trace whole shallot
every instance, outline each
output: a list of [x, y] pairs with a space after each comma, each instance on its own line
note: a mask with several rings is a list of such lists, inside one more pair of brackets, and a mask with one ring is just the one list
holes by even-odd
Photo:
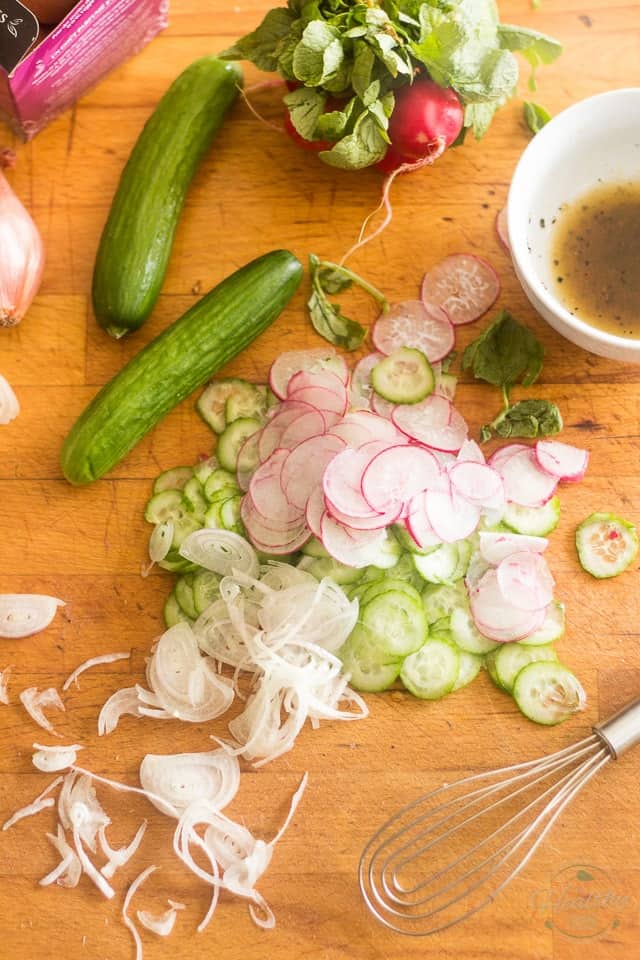
[[20, 322], [30, 305], [40, 286], [44, 263], [44, 250], [40, 233], [29, 214], [11, 188], [4, 175], [0, 172], [0, 326], [12, 326]]

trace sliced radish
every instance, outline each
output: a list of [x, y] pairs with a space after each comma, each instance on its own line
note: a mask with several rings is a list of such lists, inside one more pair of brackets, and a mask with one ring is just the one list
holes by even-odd
[[390, 420], [394, 409], [396, 405], [385, 399], [374, 391], [371, 396], [371, 408], [374, 413], [381, 418]]
[[476, 626], [482, 635], [499, 642], [510, 642], [522, 639], [539, 628], [544, 620], [545, 614], [544, 609], [531, 612], [516, 607], [506, 601], [498, 583], [497, 571], [490, 568], [469, 591], [469, 598], [472, 615]]
[[430, 362], [439, 361], [452, 350], [455, 342], [455, 331], [446, 313], [438, 307], [417, 300], [398, 303], [391, 306], [388, 312], [379, 317], [372, 328], [372, 338], [375, 348], [388, 356], [399, 347], [411, 347], [421, 350]]
[[564, 481], [576, 481], [582, 479], [586, 471], [589, 459], [589, 452], [585, 450], [558, 441], [542, 440], [537, 442], [534, 448], [536, 458], [539, 465], [544, 471], [552, 476]]
[[531, 449], [528, 445], [517, 443], [512, 444], [508, 444], [503, 447], [499, 448], [490, 456], [488, 461], [489, 465], [495, 469], [499, 466], [497, 465], [504, 462], [517, 453]]
[[325, 513], [321, 523], [321, 537], [324, 547], [336, 560], [348, 566], [360, 568], [370, 565], [378, 556], [380, 548], [386, 537], [385, 530], [367, 531], [357, 531], [346, 527]]
[[257, 469], [250, 480], [249, 491], [254, 506], [268, 524], [278, 529], [292, 527], [303, 522], [303, 509], [293, 505], [286, 497], [281, 487], [281, 475], [284, 464], [289, 454], [288, 450], [278, 449], [273, 453], [271, 457]]
[[535, 553], [543, 553], [548, 545], [548, 540], [543, 537], [531, 536], [505, 532], [481, 531], [479, 537], [480, 553], [488, 563], [496, 565], [512, 554], [527, 551]]
[[[305, 403], [312, 406], [317, 411], [322, 411], [328, 426], [332, 425], [340, 417], [345, 413], [347, 406], [347, 396], [346, 389], [341, 385], [343, 392], [339, 393], [325, 387], [309, 385], [295, 390], [288, 396], [288, 400]], [[327, 415], [332, 413], [334, 417], [330, 419]]]
[[259, 432], [258, 449], [261, 462], [265, 462], [280, 445], [280, 440], [286, 428], [299, 417], [306, 413], [317, 413], [314, 407], [308, 403], [296, 402], [288, 400], [280, 405], [267, 424]]
[[496, 233], [501, 244], [508, 253], [510, 253], [510, 246], [508, 234], [507, 219], [507, 215], [506, 208], [502, 208], [497, 214], [495, 220], [495, 225]]
[[323, 478], [323, 489], [328, 505], [344, 516], [368, 518], [374, 512], [362, 495], [361, 487], [363, 474], [370, 461], [380, 452], [388, 447], [387, 443], [380, 441], [373, 441], [356, 450], [348, 448], [334, 458], [326, 468]]
[[426, 550], [439, 545], [443, 542], [435, 533], [428, 519], [426, 508], [426, 494], [422, 493], [414, 497], [408, 506], [408, 513], [405, 521], [405, 525], [408, 532], [420, 549]]
[[554, 494], [559, 480], [540, 468], [533, 449], [527, 447], [504, 460], [492, 465], [503, 478], [505, 498], [522, 506], [535, 507], [544, 505]]
[[300, 415], [285, 428], [280, 438], [278, 447], [291, 450], [299, 444], [307, 440], [324, 434], [327, 426], [325, 419], [321, 411], [314, 409]]
[[391, 447], [377, 454], [365, 469], [362, 478], [362, 493], [372, 510], [380, 512], [387, 510], [391, 504], [404, 502], [411, 499], [417, 494], [435, 485], [440, 479], [440, 466], [431, 452], [417, 445], [404, 444]]
[[494, 506], [497, 501], [504, 502], [504, 490], [502, 478], [498, 472], [488, 465], [472, 461], [460, 461], [453, 465], [448, 472], [452, 487], [456, 493], [471, 503], [483, 506], [488, 504]]
[[315, 537], [320, 539], [321, 535], [321, 521], [326, 511], [324, 495], [321, 485], [313, 489], [313, 491], [308, 499], [305, 511], [305, 519], [307, 525]]
[[263, 552], [284, 555], [299, 549], [311, 537], [311, 531], [304, 521], [292, 528], [275, 529], [265, 523], [265, 519], [256, 508], [250, 495], [246, 494], [242, 501], [241, 510], [241, 516], [247, 535], [255, 547]]
[[388, 419], [381, 417], [369, 410], [354, 410], [349, 412], [329, 430], [329, 435], [336, 436], [343, 440], [345, 444], [351, 447], [358, 447], [373, 440], [382, 440], [390, 442], [397, 442], [403, 436]]
[[332, 459], [345, 448], [344, 441], [337, 437], [327, 434], [309, 438], [303, 441], [290, 452], [283, 465], [280, 480], [283, 491], [287, 500], [302, 511], [306, 509], [307, 501], [316, 487], [321, 487], [324, 471]]
[[545, 560], [540, 554], [529, 551], [523, 551], [507, 555], [497, 567], [497, 582], [503, 597], [514, 606], [528, 612], [537, 611], [548, 606], [553, 601], [553, 590], [555, 583]]
[[467, 254], [454, 254], [441, 261], [425, 274], [422, 285], [421, 293], [423, 300], [430, 305], [436, 305], [445, 311], [454, 326], [470, 323], [482, 316], [495, 302], [500, 292], [500, 283], [497, 273], [487, 261], [475, 255]]
[[466, 438], [468, 429], [465, 421], [449, 401], [442, 397], [432, 395], [423, 401], [413, 405], [397, 405], [392, 414], [392, 421], [406, 435], [430, 447], [445, 452], [458, 452]]
[[457, 454], [457, 460], [461, 462], [473, 462], [483, 464], [487, 463], [483, 452], [475, 440], [465, 440]]
[[307, 350], [289, 351], [282, 354], [272, 364], [269, 376], [269, 381], [271, 389], [276, 396], [282, 400], [286, 397], [288, 384], [293, 375], [302, 370], [316, 371], [328, 368], [339, 375], [343, 369], [344, 383], [347, 382], [348, 372], [345, 362], [337, 356], [331, 347], [323, 348], [321, 347]]
[[373, 390], [371, 382], [371, 372], [374, 366], [384, 358], [384, 354], [376, 352], [367, 355], [359, 360], [352, 372], [349, 390], [349, 406], [354, 409], [368, 409], [370, 405], [370, 400]]
[[452, 543], [458, 540], [465, 539], [473, 533], [477, 527], [480, 517], [481, 511], [480, 507], [460, 497], [452, 490], [445, 491], [433, 490], [428, 490], [423, 498], [428, 521], [435, 535], [443, 542]]
[[399, 502], [391, 503], [384, 512], [372, 512], [367, 515], [351, 516], [343, 513], [332, 504], [326, 501], [326, 511], [332, 517], [350, 529], [366, 531], [380, 530], [399, 520], [403, 511], [403, 505]]

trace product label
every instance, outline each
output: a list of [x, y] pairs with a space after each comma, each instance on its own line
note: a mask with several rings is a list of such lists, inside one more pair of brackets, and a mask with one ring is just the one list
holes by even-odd
[[37, 38], [39, 30], [39, 24], [33, 13], [17, 0], [0, 0], [0, 65], [9, 73], [13, 70]]

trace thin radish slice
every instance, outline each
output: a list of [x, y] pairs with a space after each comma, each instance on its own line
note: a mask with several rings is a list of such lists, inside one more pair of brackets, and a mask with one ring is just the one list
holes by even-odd
[[510, 253], [510, 246], [508, 234], [507, 219], [507, 212], [505, 207], [497, 213], [495, 220], [495, 229], [499, 240], [506, 252]]
[[280, 355], [271, 366], [269, 377], [269, 384], [273, 392], [281, 401], [287, 396], [287, 387], [290, 380], [295, 374], [302, 370], [313, 370], [322, 369], [325, 363], [336, 358], [335, 351], [330, 347], [324, 348], [323, 347], [306, 350], [288, 351]]
[[500, 281], [494, 268], [483, 258], [469, 254], [455, 254], [445, 258], [427, 272], [423, 280], [421, 291], [422, 298], [426, 303], [438, 306], [445, 311], [454, 326], [470, 323], [482, 316], [495, 302], [500, 292]]
[[443, 541], [435, 533], [428, 519], [425, 500], [427, 495], [423, 493], [413, 498], [409, 505], [408, 514], [405, 520], [405, 525], [408, 532], [420, 549], [426, 550], [430, 548], [439, 546]]
[[291, 379], [287, 388], [287, 397], [300, 390], [314, 387], [326, 389], [335, 394], [339, 397], [343, 397], [346, 393], [346, 386], [347, 380], [337, 375], [330, 370], [323, 369], [315, 372], [303, 370], [295, 374]]
[[427, 519], [435, 535], [443, 542], [452, 543], [458, 540], [465, 539], [473, 533], [477, 527], [480, 517], [481, 511], [480, 507], [460, 497], [452, 490], [447, 491], [429, 490], [425, 493], [424, 502]]
[[305, 403], [322, 412], [326, 421], [330, 421], [326, 414], [332, 414], [337, 418], [341, 417], [346, 411], [348, 399], [344, 386], [342, 394], [336, 392], [326, 387], [309, 385], [295, 390], [288, 397], [288, 401]]
[[278, 528], [297, 525], [302, 521], [302, 510], [291, 503], [287, 500], [281, 486], [281, 476], [283, 467], [289, 454], [288, 450], [278, 449], [256, 470], [251, 479], [249, 487], [249, 492], [255, 508], [264, 517], [266, 525]]
[[528, 445], [519, 443], [513, 443], [497, 449], [489, 458], [488, 462], [491, 467], [498, 470], [498, 465], [505, 462], [511, 457], [520, 452], [532, 449]]
[[385, 356], [379, 352], [374, 352], [360, 359], [352, 371], [349, 389], [349, 406], [353, 409], [369, 409], [373, 388], [371, 382], [371, 371]]
[[327, 512], [334, 518], [346, 526], [355, 530], [370, 531], [380, 530], [401, 519], [403, 511], [403, 504], [397, 501], [395, 503], [389, 504], [386, 510], [380, 513], [373, 512], [365, 516], [359, 516], [355, 517], [344, 514], [340, 511], [331, 503], [327, 503]]
[[306, 524], [316, 538], [320, 539], [321, 535], [321, 523], [326, 507], [322, 487], [316, 487], [308, 499], [305, 512], [305, 516]]
[[504, 490], [502, 478], [499, 473], [488, 465], [472, 461], [459, 461], [449, 469], [449, 476], [452, 487], [457, 494], [471, 503], [483, 506], [487, 504], [494, 505], [497, 501], [504, 502]]
[[260, 464], [259, 446], [259, 442], [262, 431], [259, 430], [249, 436], [241, 446], [238, 455], [236, 470], [238, 483], [243, 493], [248, 490], [252, 475]]
[[291, 451], [283, 464], [281, 476], [281, 486], [288, 501], [301, 511], [305, 510], [308, 499], [315, 488], [321, 485], [324, 471], [333, 458], [345, 449], [345, 443], [338, 436], [326, 435], [312, 437], [303, 441]]
[[540, 468], [533, 448], [527, 448], [493, 466], [503, 478], [505, 498], [522, 506], [533, 507], [542, 506], [554, 495], [558, 482], [558, 478], [552, 476]]
[[372, 338], [375, 348], [388, 356], [398, 347], [411, 347], [421, 350], [430, 362], [437, 362], [449, 354], [455, 345], [455, 330], [446, 312], [437, 306], [418, 300], [406, 301], [392, 305], [388, 311], [377, 319], [372, 330]]
[[260, 461], [263, 463], [278, 449], [282, 435], [287, 427], [300, 416], [305, 413], [317, 412], [313, 406], [307, 403], [297, 402], [287, 400], [281, 404], [272, 417], [262, 430], [258, 432], [258, 449]]
[[377, 558], [381, 545], [385, 541], [386, 534], [384, 530], [370, 531], [360, 531], [349, 529], [326, 514], [321, 520], [321, 539], [326, 550], [338, 561], [352, 567], [359, 568], [368, 566]]
[[557, 441], [541, 440], [536, 443], [534, 449], [536, 458], [539, 466], [547, 473], [563, 481], [577, 481], [583, 478], [586, 471], [589, 459], [589, 452], [585, 450]]
[[363, 474], [361, 488], [364, 498], [374, 511], [383, 512], [395, 503], [401, 503], [411, 499], [418, 493], [431, 487], [439, 481], [441, 472], [438, 462], [430, 451], [415, 445], [405, 444], [391, 447], [379, 453], [370, 461]]
[[497, 571], [490, 568], [469, 591], [469, 598], [472, 615], [476, 626], [482, 635], [499, 642], [510, 642], [522, 639], [539, 628], [544, 620], [545, 611], [526, 611], [514, 606], [506, 601], [498, 583]]
[[374, 440], [382, 440], [396, 443], [401, 436], [399, 432], [389, 420], [379, 416], [370, 410], [355, 410], [349, 412], [337, 423], [330, 428], [329, 435], [340, 438], [347, 446], [356, 448]]
[[399, 405], [395, 407], [392, 416], [393, 423], [409, 437], [437, 450], [454, 453], [459, 451], [467, 436], [467, 425], [461, 415], [445, 398], [432, 395], [415, 405]]
[[299, 444], [310, 438], [316, 437], [321, 435], [325, 432], [327, 425], [324, 416], [320, 410], [314, 410], [303, 414], [290, 423], [285, 429], [282, 434], [279, 443], [279, 447], [283, 449], [292, 450]]
[[534, 553], [543, 553], [548, 545], [548, 540], [543, 537], [531, 536], [505, 532], [481, 531], [479, 535], [480, 554], [488, 563], [496, 565], [512, 554], [527, 551]]
[[458, 452], [456, 459], [460, 462], [471, 462], [483, 464], [487, 463], [483, 452], [475, 440], [465, 440]]
[[555, 583], [544, 558], [538, 553], [523, 551], [511, 554], [502, 560], [497, 568], [497, 581], [502, 594], [512, 605], [529, 612], [536, 611], [546, 607], [552, 602]]
[[255, 547], [263, 552], [278, 555], [285, 555], [297, 549], [305, 543], [311, 535], [311, 531], [303, 520], [294, 527], [275, 529], [266, 525], [261, 514], [257, 511], [248, 493], [243, 499], [241, 507], [241, 518], [246, 530], [247, 535]]
[[370, 517], [373, 511], [362, 495], [362, 476], [368, 464], [376, 454], [387, 448], [387, 444], [375, 441], [356, 450], [348, 448], [336, 456], [328, 465], [324, 473], [322, 484], [326, 501], [330, 511], [334, 508], [342, 515], [350, 517]]
[[371, 409], [377, 416], [383, 419], [391, 420], [392, 414], [396, 405], [386, 400], [374, 391], [371, 396]]

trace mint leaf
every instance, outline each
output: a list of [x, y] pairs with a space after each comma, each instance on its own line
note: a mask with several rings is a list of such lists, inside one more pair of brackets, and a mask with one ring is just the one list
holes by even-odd
[[561, 431], [563, 424], [561, 413], [555, 403], [541, 399], [530, 399], [519, 401], [500, 413], [491, 423], [482, 428], [483, 432], [487, 431], [491, 435], [492, 429], [498, 437], [503, 439], [518, 438], [535, 438], [553, 435]]
[[281, 40], [287, 36], [295, 19], [295, 14], [287, 8], [277, 7], [268, 12], [259, 26], [252, 32], [221, 53], [217, 54], [220, 59], [229, 60], [248, 60], [252, 62], [260, 69], [266, 71], [275, 71], [278, 65], [277, 48]]
[[312, 141], [319, 120], [323, 112], [326, 101], [326, 95], [315, 88], [301, 87], [284, 96], [284, 101], [288, 108], [292, 124], [301, 137]]
[[373, 164], [381, 160], [387, 150], [387, 143], [376, 120], [370, 113], [366, 112], [361, 115], [356, 122], [353, 132], [345, 136], [329, 151], [322, 151], [319, 155], [324, 162], [335, 167], [351, 170], [360, 169]]
[[551, 116], [545, 108], [540, 105], [533, 102], [524, 101], [523, 106], [523, 111], [524, 119], [531, 132], [535, 135], [551, 120]]
[[471, 369], [476, 379], [481, 379], [508, 392], [516, 382], [521, 381], [523, 385], [528, 386], [535, 382], [542, 368], [543, 348], [533, 333], [516, 321], [508, 311], [502, 310], [481, 335], [467, 346], [462, 355], [462, 366], [464, 370]]

